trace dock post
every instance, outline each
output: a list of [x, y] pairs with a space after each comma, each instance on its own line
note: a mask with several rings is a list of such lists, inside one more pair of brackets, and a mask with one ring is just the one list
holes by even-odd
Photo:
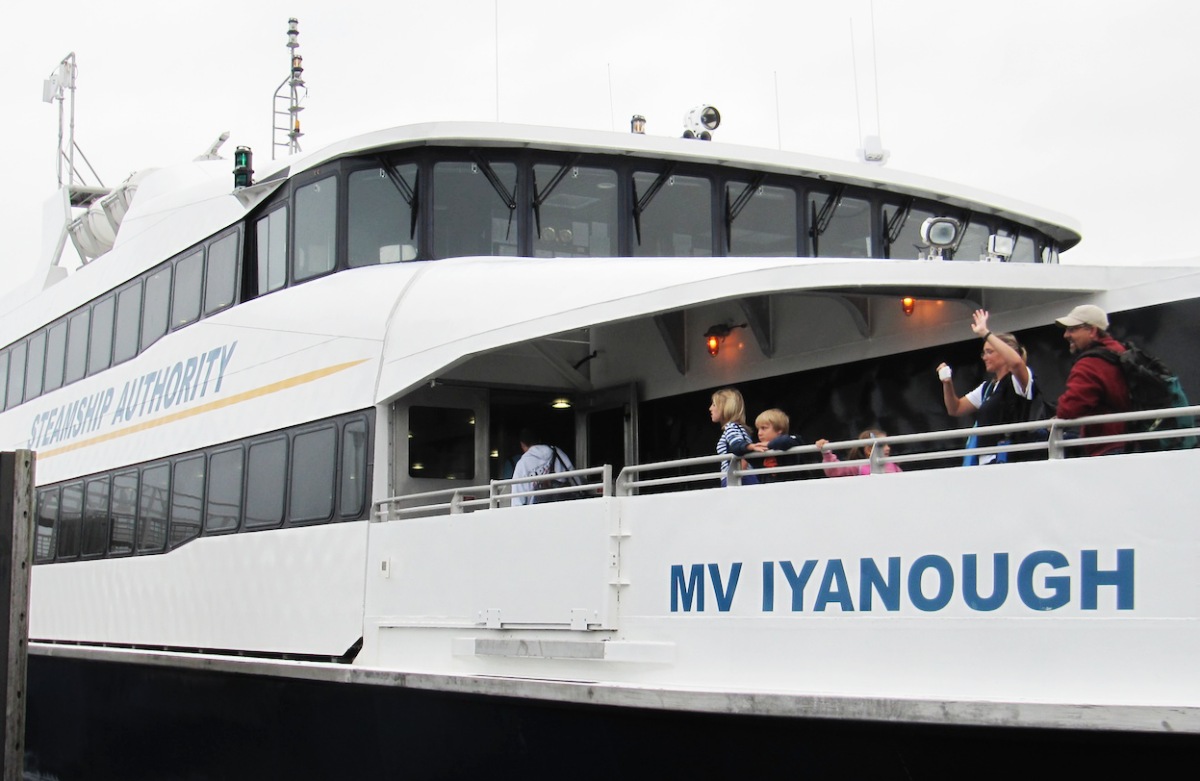
[[0, 452], [0, 591], [0, 604], [8, 604], [7, 619], [3, 622], [2, 643], [6, 661], [3, 690], [5, 717], [3, 752], [3, 781], [19, 781], [23, 777], [26, 673], [30, 571], [32, 563], [32, 534], [34, 503], [34, 479], [35, 453], [29, 450]]

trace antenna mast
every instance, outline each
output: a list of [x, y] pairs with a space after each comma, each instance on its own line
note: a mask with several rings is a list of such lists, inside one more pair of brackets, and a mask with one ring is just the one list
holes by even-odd
[[285, 148], [287, 156], [302, 151], [298, 140], [303, 134], [300, 128], [299, 114], [304, 108], [299, 104], [308, 93], [303, 78], [302, 56], [297, 53], [298, 45], [298, 20], [290, 17], [288, 24], [289, 71], [287, 76], [275, 91], [273, 102], [273, 115], [272, 160], [276, 159], [276, 148]]
[[[66, 186], [70, 195], [70, 201], [72, 206], [87, 206], [109, 192], [75, 141], [75, 95], [77, 71], [75, 53], [71, 52], [63, 59], [43, 84], [43, 101], [47, 103], [58, 102], [59, 125], [58, 130], [57, 181], [60, 188], [64, 186], [64, 161], [66, 170]], [[89, 185], [74, 163], [76, 152], [98, 184], [94, 186]], [[69, 101], [69, 118], [64, 116], [65, 106]], [[64, 123], [67, 119], [66, 134], [64, 138]]]

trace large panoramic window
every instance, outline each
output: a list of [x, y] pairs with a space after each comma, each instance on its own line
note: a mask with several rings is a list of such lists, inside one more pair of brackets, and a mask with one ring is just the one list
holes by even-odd
[[260, 295], [284, 287], [287, 280], [287, 207], [280, 207], [256, 222], [257, 291]]
[[171, 267], [169, 264], [147, 277], [145, 285], [145, 295], [141, 334], [140, 349], [145, 350], [166, 333], [168, 328], [171, 297]]
[[292, 442], [292, 464], [290, 484], [288, 517], [290, 522], [308, 522], [328, 519], [332, 516], [337, 463], [336, 452], [337, 440], [335, 426], [329, 425], [320, 429], [297, 434]]
[[209, 466], [208, 499], [206, 507], [204, 527], [206, 532], [219, 532], [232, 531], [238, 528], [242, 504], [243, 464], [243, 451], [241, 446], [211, 454]]
[[270, 440], [257, 442], [251, 445], [248, 452], [245, 512], [245, 524], [247, 528], [261, 528], [277, 526], [283, 521], [284, 501], [286, 494], [287, 452], [287, 437], [279, 437]]
[[50, 327], [47, 331], [46, 364], [45, 370], [44, 391], [49, 392], [62, 386], [64, 377], [67, 334], [67, 321], [61, 321]]
[[796, 194], [791, 188], [756, 185], [752, 182], [735, 180], [726, 184], [726, 202], [725, 206], [729, 240], [728, 254], [734, 256], [777, 257], [795, 257], [798, 249]]
[[435, 164], [433, 173], [434, 205], [434, 257], [439, 258], [481, 255], [517, 255], [516, 197], [517, 167], [512, 163], [466, 162], [443, 162]]
[[815, 193], [809, 196], [810, 226], [812, 230], [810, 245], [813, 249], [812, 255], [818, 257], [853, 258], [867, 258], [873, 256], [871, 237], [871, 205], [869, 201], [843, 195], [840, 190], [829, 193]]
[[616, 172], [610, 170], [577, 166], [540, 164], [533, 166], [534, 228], [533, 253], [534, 257], [603, 257], [617, 254], [618, 189]]
[[83, 485], [80, 481], [62, 486], [62, 491], [57, 536], [57, 558], [62, 559], [76, 558], [80, 551], [80, 539], [83, 514]]
[[233, 233], [222, 238], [210, 245], [208, 252], [208, 260], [205, 275], [204, 312], [207, 316], [232, 304], [235, 298], [237, 275], [237, 247], [238, 233]]
[[113, 478], [110, 514], [111, 518], [110, 541], [109, 547], [110, 555], [121, 555], [133, 552], [138, 492], [138, 471], [133, 469], [115, 474]]
[[16, 406], [24, 400], [25, 370], [28, 342], [20, 342], [13, 347], [10, 352], [10, 367], [8, 378], [7, 399], [6, 403], [8, 408]]
[[174, 547], [195, 537], [200, 533], [204, 493], [206, 457], [202, 454], [176, 461], [173, 471], [170, 518], [170, 546]]
[[331, 176], [296, 189], [295, 196], [295, 213], [296, 217], [293, 279], [300, 281], [331, 272], [335, 266], [337, 242], [337, 178]]
[[137, 552], [155, 552], [164, 550], [167, 536], [168, 509], [170, 498], [170, 464], [162, 463], [143, 469], [139, 496], [139, 511], [137, 533]]
[[171, 321], [172, 329], [186, 325], [198, 319], [200, 315], [203, 271], [204, 267], [204, 254], [201, 249], [179, 260], [176, 265], [172, 292]]
[[117, 364], [134, 357], [137, 353], [142, 297], [142, 285], [140, 281], [138, 283], [121, 291], [117, 295], [116, 323], [114, 337], [113, 363]]
[[339, 493], [340, 498], [339, 513], [341, 517], [358, 517], [362, 512], [366, 497], [366, 487], [368, 483], [366, 472], [367, 424], [361, 419], [346, 424], [343, 430], [342, 439], [340, 482]]
[[103, 556], [107, 551], [109, 540], [109, 514], [110, 478], [106, 475], [99, 478], [88, 480], [86, 484], [81, 551], [83, 556]]
[[889, 204], [884, 207], [884, 227], [888, 257], [895, 259], [916, 259], [922, 251], [928, 255], [928, 248], [922, 246], [920, 231], [925, 220], [937, 216], [949, 216], [944, 214], [939, 215], [927, 210], [913, 207], [909, 204]]
[[358, 171], [350, 174], [348, 184], [348, 266], [355, 267], [415, 260], [418, 252], [416, 215], [417, 166], [413, 164], [395, 165]]
[[54, 535], [58, 520], [59, 496], [59, 487], [38, 490], [38, 503], [34, 547], [34, 561], [38, 563], [52, 561], [55, 554]]
[[83, 378], [86, 374], [87, 366], [89, 329], [91, 309], [84, 307], [69, 318], [68, 323], [67, 351], [65, 363], [64, 383], [71, 383]]
[[637, 172], [633, 175], [634, 193], [634, 242], [633, 255], [638, 256], [676, 256], [680, 257], [709, 256], [713, 255], [712, 196], [710, 183], [706, 178], [646, 172]]
[[46, 331], [40, 331], [32, 336], [28, 343], [28, 352], [24, 399], [29, 400], [34, 399], [42, 393], [43, 384], [43, 374], [46, 349]]
[[95, 304], [92, 310], [92, 320], [88, 356], [88, 375], [94, 374], [108, 368], [111, 364], [114, 333], [114, 323], [115, 301], [114, 296], [108, 296]]

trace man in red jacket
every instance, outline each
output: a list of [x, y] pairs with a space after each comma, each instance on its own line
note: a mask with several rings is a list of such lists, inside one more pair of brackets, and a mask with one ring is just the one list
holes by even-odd
[[[1108, 334], [1109, 321], [1105, 312], [1095, 305], [1080, 305], [1056, 322], [1065, 329], [1064, 336], [1070, 346], [1070, 352], [1077, 356], [1066, 380], [1066, 389], [1057, 401], [1057, 416], [1065, 420], [1092, 415], [1130, 411], [1131, 406], [1129, 390], [1121, 369], [1101, 356], [1083, 354], [1092, 349], [1106, 349], [1120, 354], [1126, 349]], [[1106, 423], [1081, 427], [1081, 437], [1117, 435], [1124, 434], [1124, 423]], [[1120, 442], [1084, 446], [1084, 451], [1088, 456], [1121, 453], [1125, 447]]]

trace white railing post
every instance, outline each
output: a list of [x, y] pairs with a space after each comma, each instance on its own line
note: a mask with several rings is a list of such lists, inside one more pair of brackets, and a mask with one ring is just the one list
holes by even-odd
[[1062, 446], [1062, 438], [1063, 430], [1056, 420], [1051, 423], [1047, 442], [1048, 452], [1048, 460], [1061, 460], [1064, 456], [1064, 449]]

